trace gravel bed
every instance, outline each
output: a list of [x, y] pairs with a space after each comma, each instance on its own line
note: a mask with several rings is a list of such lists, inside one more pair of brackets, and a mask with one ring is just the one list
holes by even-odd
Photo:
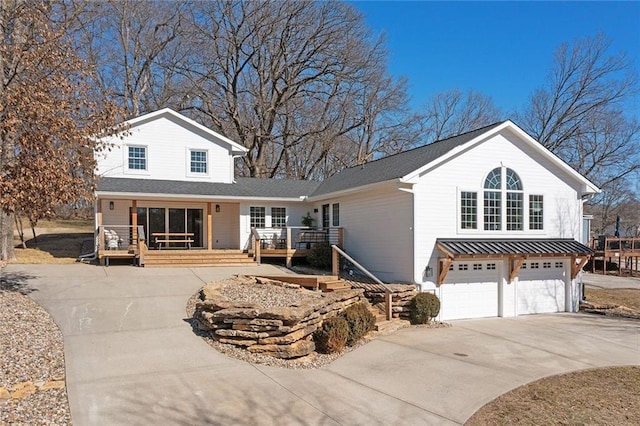
[[298, 286], [294, 285], [287, 287], [268, 284], [258, 284], [253, 277], [239, 276], [235, 278], [226, 280], [220, 282], [220, 293], [230, 300], [255, 303], [266, 309], [281, 307], [294, 306], [309, 299], [321, 297], [320, 293], [302, 288]]
[[43, 389], [24, 397], [10, 397], [15, 387], [30, 381], [36, 388], [47, 382], [64, 380], [65, 372], [62, 334], [48, 313], [25, 294], [27, 290], [13, 286], [11, 282], [0, 281], [0, 366], [0, 391], [9, 392], [0, 397], [0, 425], [70, 425], [71, 421], [66, 389]]

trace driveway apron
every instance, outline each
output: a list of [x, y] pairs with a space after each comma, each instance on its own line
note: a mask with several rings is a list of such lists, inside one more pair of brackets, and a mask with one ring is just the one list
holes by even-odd
[[34, 290], [29, 294], [53, 316], [64, 336], [67, 387], [74, 425], [109, 425], [290, 424], [463, 424], [478, 408], [508, 390], [545, 376], [592, 367], [640, 364], [640, 321], [575, 314], [534, 315], [513, 318], [455, 321], [449, 329], [410, 328], [377, 339], [349, 353], [328, 366], [315, 370], [294, 370], [249, 364], [221, 355], [194, 334], [185, 319], [186, 302], [205, 282], [231, 277], [234, 273], [271, 274], [283, 272], [273, 266], [194, 268], [135, 268], [128, 266], [105, 267], [78, 265], [8, 265], [4, 278], [20, 282]]

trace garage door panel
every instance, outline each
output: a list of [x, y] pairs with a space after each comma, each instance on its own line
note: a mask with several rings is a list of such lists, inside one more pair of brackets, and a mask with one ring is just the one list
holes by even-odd
[[[441, 310], [441, 319], [445, 320], [490, 317], [498, 316], [498, 272], [495, 268], [495, 263], [491, 263], [493, 269], [487, 269], [487, 263], [475, 263], [475, 269], [473, 263], [456, 262], [448, 274], [444, 284], [440, 286]], [[467, 266], [467, 270], [459, 270], [461, 264]]]
[[527, 314], [560, 312], [565, 310], [565, 299], [566, 263], [552, 259], [542, 259], [534, 261], [527, 262], [527, 268], [520, 271], [517, 284], [517, 306], [518, 314]]

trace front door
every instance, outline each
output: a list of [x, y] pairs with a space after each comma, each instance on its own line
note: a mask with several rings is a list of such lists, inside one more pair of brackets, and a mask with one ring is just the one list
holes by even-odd
[[218, 203], [213, 215], [213, 248], [218, 249], [236, 249], [240, 248], [239, 238], [240, 240], [239, 204], [227, 203]]

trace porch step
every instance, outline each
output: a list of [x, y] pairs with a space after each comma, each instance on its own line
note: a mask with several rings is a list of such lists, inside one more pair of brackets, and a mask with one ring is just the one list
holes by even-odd
[[327, 292], [347, 290], [351, 289], [350, 285], [343, 280], [339, 279], [335, 280], [324, 281], [319, 283], [319, 287], [323, 292]]
[[377, 332], [383, 335], [387, 335], [392, 333], [400, 329], [410, 327], [410, 322], [405, 320], [395, 319], [387, 320], [376, 322], [375, 329]]
[[200, 251], [190, 250], [179, 251], [173, 250], [156, 250], [145, 253], [144, 262], [145, 266], [197, 266], [216, 265], [239, 264], [251, 264], [255, 263], [254, 259], [250, 256], [248, 252], [239, 250]]

